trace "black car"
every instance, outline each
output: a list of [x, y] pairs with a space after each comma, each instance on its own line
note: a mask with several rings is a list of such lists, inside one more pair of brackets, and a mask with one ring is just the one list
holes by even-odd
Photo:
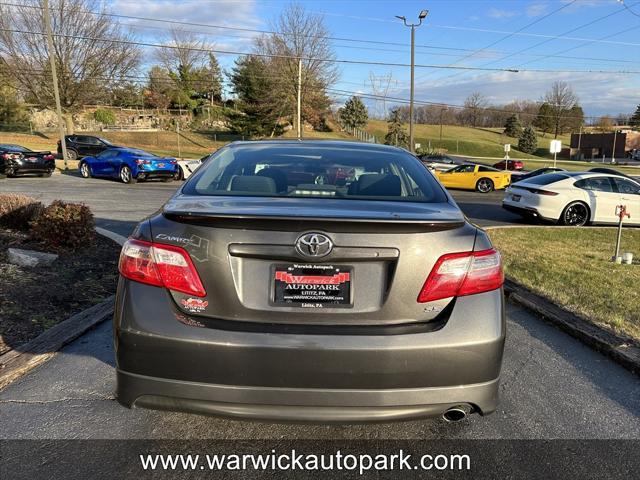
[[543, 167], [545, 168], [540, 168], [527, 173], [521, 174], [512, 174], [512, 183], [515, 183], [521, 181], [544, 174], [557, 172], [566, 171], [565, 169], [552, 167]]
[[0, 144], [0, 175], [12, 177], [22, 174], [28, 174], [32, 173], [44, 176], [49, 177], [55, 169], [55, 156], [49, 151], [42, 151], [36, 152], [22, 146], [13, 144]]
[[[117, 147], [104, 138], [87, 135], [67, 135], [65, 138], [68, 158], [72, 160], [78, 159], [87, 156], [94, 156], [109, 148]], [[58, 154], [62, 154], [61, 142], [58, 140], [57, 148]]]

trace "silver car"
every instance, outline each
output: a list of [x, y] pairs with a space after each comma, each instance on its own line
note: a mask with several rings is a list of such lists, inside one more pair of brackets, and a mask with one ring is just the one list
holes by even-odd
[[470, 224], [447, 192], [417, 158], [395, 147], [349, 142], [280, 140], [233, 143], [219, 150], [198, 169], [158, 213], [141, 222], [122, 250], [114, 329], [117, 358], [117, 398], [123, 405], [261, 419], [311, 421], [382, 421], [441, 415], [449, 421], [461, 420], [470, 413], [489, 414], [496, 409], [505, 332], [502, 260], [484, 231]]

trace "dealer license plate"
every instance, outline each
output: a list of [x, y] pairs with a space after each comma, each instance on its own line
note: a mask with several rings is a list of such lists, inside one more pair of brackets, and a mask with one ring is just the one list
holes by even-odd
[[306, 308], [349, 308], [353, 306], [351, 295], [351, 283], [353, 275], [353, 268], [348, 266], [321, 265], [307, 264], [279, 264], [272, 267], [273, 289], [272, 304], [276, 306], [282, 306]]

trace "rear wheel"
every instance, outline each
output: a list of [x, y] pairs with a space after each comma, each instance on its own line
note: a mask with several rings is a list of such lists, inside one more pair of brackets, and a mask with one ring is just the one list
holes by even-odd
[[121, 168], [120, 173], [120, 178], [123, 183], [129, 184], [133, 184], [137, 181], [133, 176], [131, 169], [127, 166], [126, 165]]
[[67, 149], [67, 156], [69, 160], [77, 160], [79, 155], [78, 156], [78, 152], [72, 149]]
[[587, 224], [589, 220], [590, 214], [588, 206], [582, 202], [577, 201], [571, 203], [566, 206], [562, 213], [560, 220], [563, 225], [570, 226], [583, 226]]
[[43, 173], [39, 176], [44, 177], [51, 177], [52, 175], [52, 171], [48, 171], [48, 172]]
[[481, 193], [488, 193], [494, 190], [494, 184], [492, 180], [488, 178], [482, 178], [476, 182], [476, 190]]
[[184, 173], [182, 169], [182, 167], [178, 166], [178, 168], [176, 172], [175, 173], [173, 178], [178, 181], [184, 180]]
[[80, 173], [83, 178], [90, 178], [91, 176], [91, 171], [89, 166], [86, 162], [82, 162], [79, 169]]

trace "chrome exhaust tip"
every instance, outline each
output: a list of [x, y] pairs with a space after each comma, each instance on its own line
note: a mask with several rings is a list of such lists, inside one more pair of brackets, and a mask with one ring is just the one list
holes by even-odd
[[460, 422], [466, 418], [470, 410], [468, 407], [462, 406], [454, 406], [444, 411], [442, 416], [444, 420], [451, 423]]

